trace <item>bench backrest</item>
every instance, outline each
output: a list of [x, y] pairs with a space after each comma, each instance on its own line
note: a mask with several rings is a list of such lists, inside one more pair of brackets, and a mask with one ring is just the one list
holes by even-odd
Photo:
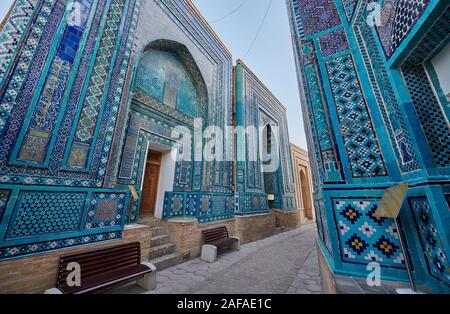
[[60, 256], [59, 263], [58, 276], [56, 286], [59, 287], [62, 285], [66, 284], [67, 275], [71, 272], [67, 270], [67, 265], [72, 262], [77, 262], [80, 266], [81, 274], [81, 278], [87, 278], [114, 270], [117, 270], [131, 266], [137, 265], [141, 263], [141, 251], [139, 242], [133, 242], [112, 247], [75, 254]]
[[226, 226], [221, 226], [223, 227], [219, 227], [211, 229], [203, 230], [202, 232], [204, 239], [204, 241], [206, 244], [229, 237], [229, 235]]

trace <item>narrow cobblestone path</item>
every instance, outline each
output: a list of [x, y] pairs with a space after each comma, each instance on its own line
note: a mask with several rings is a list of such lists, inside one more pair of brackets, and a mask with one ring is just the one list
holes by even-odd
[[315, 224], [309, 224], [299, 229], [279, 234], [266, 239], [242, 245], [240, 252], [232, 252], [221, 255], [216, 263], [210, 264], [202, 261], [198, 258], [157, 273], [157, 287], [155, 291], [147, 292], [135, 285], [132, 285], [114, 290], [113, 293], [149, 293], [153, 294], [166, 293], [205, 294], [211, 293], [224, 294], [263, 293], [299, 293], [310, 294], [322, 292], [315, 243], [316, 229]]

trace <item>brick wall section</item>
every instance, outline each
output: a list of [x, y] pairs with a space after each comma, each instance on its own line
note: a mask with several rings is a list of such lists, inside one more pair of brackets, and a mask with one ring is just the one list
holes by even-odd
[[200, 225], [196, 219], [174, 219], [166, 222], [169, 232], [171, 242], [175, 244], [178, 252], [187, 260], [200, 256], [203, 243], [202, 230], [207, 229], [211, 229], [220, 226], [226, 226], [231, 236], [237, 236], [241, 239], [241, 243], [246, 243], [256, 241], [273, 235], [281, 229], [285, 231], [297, 228], [301, 225], [300, 211], [287, 212], [277, 211], [273, 211], [267, 214], [263, 214], [244, 216], [238, 216], [232, 219], [215, 223]]
[[138, 241], [141, 242], [142, 257], [143, 261], [147, 261], [150, 248], [151, 229], [147, 226], [136, 225], [126, 226], [123, 240], [115, 241], [97, 245], [92, 245], [64, 250], [17, 259], [0, 262], [0, 293], [42, 293], [47, 289], [55, 286], [59, 257], [64, 254], [69, 254], [78, 253], [111, 246]]
[[274, 209], [273, 211], [275, 215], [276, 219], [276, 227], [282, 229], [282, 231], [287, 231], [295, 229], [300, 227], [303, 221], [302, 212], [299, 210], [287, 212], [284, 212], [280, 210]]
[[199, 225], [197, 219], [174, 219], [167, 222], [171, 242], [175, 244], [177, 250], [182, 256], [186, 260], [200, 256], [203, 243], [202, 230], [215, 228], [221, 226], [226, 226], [230, 235], [235, 237], [236, 233], [235, 219], [232, 219], [215, 223]]
[[246, 243], [256, 241], [274, 235], [276, 232], [276, 217], [274, 213], [275, 212], [271, 212], [267, 214], [263, 214], [244, 216], [236, 217], [236, 223], [237, 235], [241, 238], [241, 242]]

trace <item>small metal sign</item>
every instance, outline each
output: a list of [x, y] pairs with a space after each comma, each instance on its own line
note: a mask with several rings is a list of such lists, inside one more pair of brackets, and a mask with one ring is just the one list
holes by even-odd
[[268, 201], [274, 201], [275, 199], [275, 195], [273, 194], [268, 194], [267, 197]]
[[409, 185], [408, 183], [402, 183], [402, 184], [394, 186], [390, 188], [386, 189], [377, 210], [374, 214], [375, 217], [392, 218], [396, 219], [398, 216], [402, 205], [406, 196]]

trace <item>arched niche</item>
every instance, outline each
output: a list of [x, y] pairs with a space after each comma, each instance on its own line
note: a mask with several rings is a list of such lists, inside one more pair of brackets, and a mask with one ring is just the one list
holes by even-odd
[[189, 116], [195, 118], [203, 118], [205, 122], [207, 118], [208, 102], [208, 94], [206, 85], [202, 75], [194, 59], [188, 49], [182, 44], [168, 40], [155, 40], [146, 46], [141, 55], [137, 66], [135, 80], [133, 89], [145, 94], [153, 98], [157, 101]]

